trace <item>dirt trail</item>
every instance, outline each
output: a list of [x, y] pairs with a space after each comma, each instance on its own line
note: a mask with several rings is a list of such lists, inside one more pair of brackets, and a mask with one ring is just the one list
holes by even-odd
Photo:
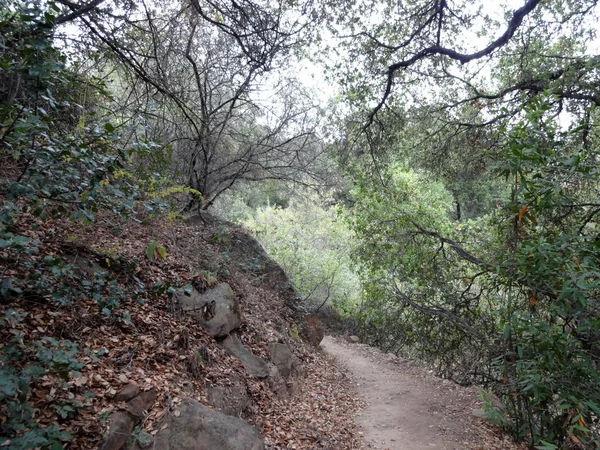
[[452, 382], [435, 377], [427, 372], [391, 355], [387, 355], [365, 345], [348, 343], [343, 340], [327, 336], [321, 344], [327, 352], [335, 358], [355, 385], [359, 395], [366, 401], [366, 407], [356, 416], [356, 423], [361, 427], [364, 434], [364, 448], [398, 450], [445, 449], [449, 450], [478, 449], [515, 449], [519, 448], [485, 421], [473, 415], [473, 411], [482, 408], [476, 389], [461, 387]]

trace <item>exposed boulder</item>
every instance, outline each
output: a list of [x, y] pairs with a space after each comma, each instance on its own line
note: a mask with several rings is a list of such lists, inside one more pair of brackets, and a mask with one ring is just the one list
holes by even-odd
[[269, 352], [271, 360], [275, 365], [278, 369], [279, 373], [286, 379], [291, 375], [293, 369], [294, 363], [294, 358], [292, 353], [288, 345], [283, 343], [269, 343]]
[[263, 248], [260, 243], [237, 225], [221, 219], [206, 212], [202, 211], [199, 215], [191, 217], [186, 220], [187, 224], [199, 227], [207, 227], [226, 226], [229, 231], [229, 238], [232, 240], [226, 244], [226, 250], [232, 262], [238, 266], [248, 266], [249, 261], [254, 266], [259, 268], [258, 271], [252, 271], [261, 277], [261, 284], [271, 288], [278, 292], [282, 295], [286, 302], [293, 310], [297, 310], [301, 301], [281, 266], [270, 257]]
[[239, 327], [241, 323], [241, 313], [239, 303], [230, 286], [226, 283], [220, 283], [213, 288], [207, 290], [202, 294], [193, 288], [190, 297], [182, 294], [177, 294], [177, 298], [184, 312], [194, 317], [202, 328], [209, 334], [218, 339], [224, 338]]
[[126, 409], [128, 413], [135, 417], [139, 419], [143, 418], [146, 411], [153, 405], [157, 398], [157, 392], [154, 388], [150, 390], [143, 392], [129, 401], [126, 405]]
[[301, 330], [302, 335], [306, 341], [314, 347], [318, 348], [320, 344], [324, 337], [324, 333], [321, 327], [320, 327], [318, 319], [314, 316], [307, 316]]
[[271, 374], [271, 370], [267, 362], [255, 355], [244, 346], [237, 336], [229, 335], [222, 343], [223, 347], [231, 354], [239, 359], [242, 363], [245, 369], [252, 375], [258, 378], [266, 378]]
[[136, 449], [136, 447], [142, 449], [148, 449], [152, 447], [153, 447], [154, 441], [154, 440], [153, 436], [149, 434], [144, 431], [142, 431], [136, 436], [136, 441], [133, 448]]
[[349, 336], [348, 341], [352, 343], [360, 343], [360, 338], [358, 336], [352, 335], [353, 336]]
[[113, 400], [116, 402], [125, 402], [129, 401], [135, 397], [139, 394], [140, 390], [139, 386], [135, 383], [129, 383], [124, 387], [114, 396]]
[[[71, 244], [68, 246], [64, 245], [62, 249], [66, 252], [63, 256], [65, 261], [72, 265], [76, 272], [88, 278], [93, 279], [98, 274], [105, 273], [106, 270], [93, 260], [93, 256], [89, 254], [86, 248], [81, 246]], [[82, 252], [82, 254], [78, 253]]]
[[246, 387], [240, 379], [234, 378], [232, 384], [228, 386], [212, 386], [207, 389], [208, 403], [218, 410], [225, 414], [238, 417], [246, 410], [250, 403]]
[[264, 450], [264, 442], [258, 431], [246, 422], [238, 418], [226, 415], [220, 412], [211, 409], [190, 398], [185, 398], [181, 404], [168, 418], [166, 423], [155, 437], [154, 448], [164, 450]]

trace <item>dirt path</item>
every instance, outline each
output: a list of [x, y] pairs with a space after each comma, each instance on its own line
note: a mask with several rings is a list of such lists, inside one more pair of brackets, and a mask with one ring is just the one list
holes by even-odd
[[398, 450], [445, 449], [449, 450], [480, 449], [518, 449], [515, 445], [486, 422], [473, 415], [473, 411], [482, 407], [475, 389], [461, 387], [449, 381], [440, 379], [419, 368], [411, 366], [408, 362], [386, 354], [365, 345], [348, 343], [343, 340], [327, 336], [321, 344], [326, 351], [335, 358], [355, 385], [359, 395], [366, 401], [366, 407], [356, 416], [356, 423], [362, 428], [364, 435], [364, 448]]

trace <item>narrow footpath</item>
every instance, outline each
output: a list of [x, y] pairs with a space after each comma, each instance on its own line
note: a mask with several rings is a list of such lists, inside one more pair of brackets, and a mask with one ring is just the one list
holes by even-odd
[[478, 450], [499, 449], [505, 450], [525, 448], [515, 444], [497, 429], [473, 413], [483, 408], [476, 388], [464, 388], [452, 382], [438, 378], [428, 372], [392, 355], [388, 355], [366, 345], [349, 343], [341, 339], [326, 336], [321, 345], [337, 362], [341, 370], [345, 372], [366, 404], [365, 408], [357, 414], [356, 421], [364, 436], [364, 449], [401, 450], [413, 450], [432, 449], [457, 450], [474, 449]]

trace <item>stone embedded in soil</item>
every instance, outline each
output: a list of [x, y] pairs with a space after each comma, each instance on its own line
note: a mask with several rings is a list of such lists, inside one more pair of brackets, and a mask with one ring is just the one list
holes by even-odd
[[239, 359], [246, 370], [252, 375], [258, 378], [267, 378], [271, 373], [269, 365], [262, 359], [254, 354], [244, 346], [237, 336], [229, 335], [222, 343], [223, 347], [231, 354]]
[[[209, 334], [218, 339], [224, 338], [241, 325], [241, 312], [238, 300], [231, 288], [227, 283], [220, 283], [211, 289], [207, 289], [204, 293], [200, 293], [193, 288], [190, 297], [183, 294], [176, 294], [176, 297], [184, 312], [185, 313], [195, 318], [199, 325]], [[214, 310], [210, 310], [211, 304]]]
[[124, 387], [114, 396], [113, 400], [116, 402], [126, 402], [132, 399], [138, 395], [140, 391], [139, 386], [135, 383], [129, 383]]
[[269, 352], [271, 360], [275, 365], [278, 368], [280, 375], [287, 379], [291, 374], [293, 369], [294, 363], [294, 358], [292, 353], [288, 344], [276, 343], [269, 343]]
[[190, 398], [185, 398], [177, 409], [175, 414], [170, 415], [165, 424], [161, 426], [161, 431], [156, 435], [154, 445], [156, 449], [167, 450], [264, 450], [264, 443], [259, 431], [241, 419], [227, 415], [209, 408]]
[[208, 403], [225, 414], [233, 416], [239, 416], [246, 410], [250, 403], [250, 400], [246, 388], [241, 379], [233, 378], [232, 376], [233, 383], [228, 386], [211, 386], [207, 388]]
[[113, 412], [109, 418], [109, 435], [100, 450], [119, 450], [125, 445], [131, 435], [134, 427], [142, 418], [145, 412], [151, 408], [157, 398], [157, 393], [155, 389], [151, 389], [140, 394], [128, 401], [124, 410]]

